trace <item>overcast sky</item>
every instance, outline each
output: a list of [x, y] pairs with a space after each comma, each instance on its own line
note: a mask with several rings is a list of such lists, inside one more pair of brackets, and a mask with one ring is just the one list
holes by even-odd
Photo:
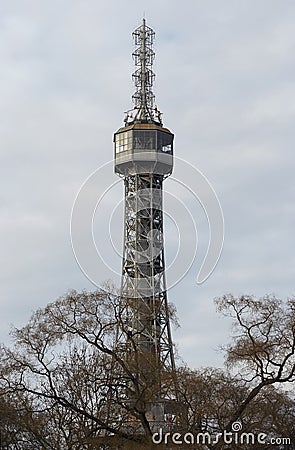
[[[125, 110], [131, 108], [133, 62], [131, 56], [133, 48], [131, 33], [141, 23], [143, 15], [156, 32], [155, 92], [159, 109], [163, 111], [164, 124], [175, 133], [175, 154], [200, 170], [209, 180], [221, 202], [225, 220], [225, 240], [222, 256], [212, 276], [202, 285], [196, 285], [196, 275], [208, 242], [208, 234], [205, 215], [195, 200], [179, 190], [179, 195], [196, 222], [199, 244], [196, 260], [189, 271], [169, 293], [169, 300], [176, 304], [181, 327], [173, 334], [182, 357], [193, 367], [222, 364], [222, 357], [217, 351], [218, 346], [228, 340], [229, 324], [215, 313], [213, 298], [227, 292], [260, 295], [272, 293], [284, 298], [295, 294], [294, 281], [295, 206], [294, 202], [295, 66], [295, 4], [293, 0], [233, 0], [137, 1], [63, 0], [3, 0], [0, 4], [0, 50], [1, 58], [0, 91], [1, 186], [0, 197], [1, 220], [1, 295], [0, 340], [7, 342], [10, 323], [24, 326], [32, 311], [71, 289], [95, 289], [77, 265], [71, 246], [69, 228], [72, 206], [80, 186], [91, 173], [110, 161], [113, 155], [113, 133], [121, 126]], [[112, 238], [120, 250], [122, 231], [121, 203], [123, 189], [120, 182], [115, 185], [106, 201], [105, 212], [99, 211], [94, 222], [98, 243], [103, 250], [109, 238], [108, 227], [112, 230]], [[192, 234], [180, 230], [186, 220], [184, 213], [181, 224], [176, 223], [179, 207], [174, 206], [175, 218], [166, 218], [166, 249], [168, 264], [175, 256], [175, 234], [178, 226], [183, 241], [195, 245]], [[100, 171], [102, 187], [120, 181], [113, 173], [110, 164]], [[107, 251], [113, 269], [120, 273], [120, 257]], [[169, 179], [164, 183], [174, 196], [178, 192], [174, 181]], [[101, 281], [109, 274], [101, 270]], [[107, 214], [115, 208], [112, 218]]]

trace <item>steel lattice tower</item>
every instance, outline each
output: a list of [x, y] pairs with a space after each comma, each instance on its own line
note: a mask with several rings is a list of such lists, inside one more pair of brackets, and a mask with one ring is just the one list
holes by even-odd
[[[125, 331], [132, 341], [132, 352], [137, 352], [142, 356], [141, 370], [154, 373], [155, 381], [160, 383], [161, 371], [174, 371], [174, 356], [172, 343], [166, 287], [163, 230], [163, 182], [173, 171], [173, 135], [162, 123], [162, 115], [155, 105], [152, 89], [155, 76], [152, 69], [155, 54], [153, 50], [154, 31], [146, 25], [144, 18], [142, 25], [133, 32], [135, 47], [133, 54], [136, 69], [133, 75], [136, 90], [133, 96], [134, 108], [126, 112], [124, 126], [114, 134], [115, 154], [115, 173], [123, 178], [125, 189], [124, 236], [122, 270], [121, 298], [124, 302]], [[128, 336], [125, 343], [128, 349]]]

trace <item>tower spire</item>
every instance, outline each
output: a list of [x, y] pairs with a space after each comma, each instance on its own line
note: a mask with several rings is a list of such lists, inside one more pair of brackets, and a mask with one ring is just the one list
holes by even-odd
[[152, 123], [162, 126], [161, 113], [154, 104], [155, 98], [152, 88], [154, 83], [155, 75], [152, 69], [155, 55], [153, 48], [153, 44], [155, 33], [152, 29], [146, 25], [146, 19], [143, 17], [142, 25], [133, 32], [133, 36], [135, 47], [135, 49], [132, 55], [135, 63], [135, 70], [132, 76], [135, 86], [135, 92], [132, 97], [134, 104], [134, 109], [129, 111], [126, 113], [125, 124], [142, 123]]

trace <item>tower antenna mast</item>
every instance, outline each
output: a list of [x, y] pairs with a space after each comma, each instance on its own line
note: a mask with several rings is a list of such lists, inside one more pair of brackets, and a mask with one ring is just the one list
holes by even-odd
[[135, 87], [135, 92], [132, 97], [134, 104], [134, 109], [127, 112], [125, 123], [154, 123], [162, 125], [161, 117], [161, 113], [154, 104], [155, 98], [153, 91], [153, 86], [155, 75], [152, 69], [155, 56], [153, 49], [153, 45], [155, 33], [151, 28], [147, 26], [145, 18], [143, 18], [142, 25], [133, 32], [133, 36], [135, 47], [135, 49], [132, 55], [135, 63], [135, 70], [132, 76]]

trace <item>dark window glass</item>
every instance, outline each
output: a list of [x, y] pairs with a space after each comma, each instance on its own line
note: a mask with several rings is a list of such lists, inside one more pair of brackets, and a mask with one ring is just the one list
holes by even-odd
[[161, 151], [167, 153], [172, 153], [173, 143], [173, 135], [171, 135], [167, 133], [159, 132], [158, 135], [158, 143], [157, 147], [158, 151]]
[[156, 148], [156, 131], [152, 131], [144, 130], [140, 131], [136, 130], [133, 133], [133, 148], [137, 150], [155, 150]]

